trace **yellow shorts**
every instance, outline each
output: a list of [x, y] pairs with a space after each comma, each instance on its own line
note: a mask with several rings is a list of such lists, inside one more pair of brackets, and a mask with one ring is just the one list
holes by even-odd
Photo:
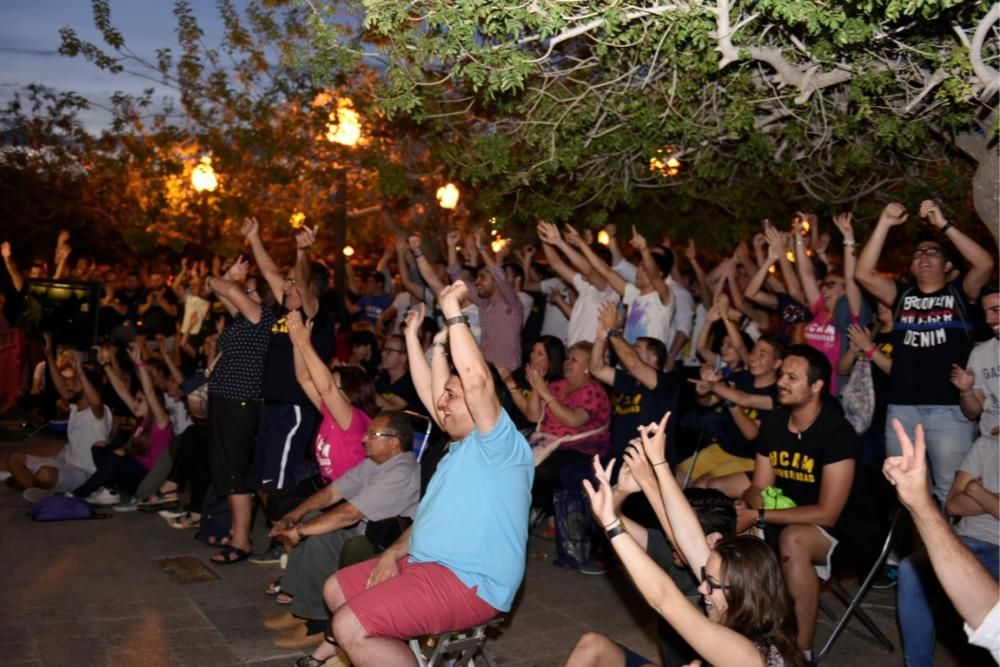
[[[691, 482], [707, 475], [714, 477], [724, 477], [732, 474], [752, 472], [755, 465], [755, 459], [738, 457], [727, 452], [717, 443], [713, 443], [700, 451], [697, 455], [694, 470], [690, 476]], [[693, 456], [678, 464], [678, 469], [686, 473], [692, 464]]]

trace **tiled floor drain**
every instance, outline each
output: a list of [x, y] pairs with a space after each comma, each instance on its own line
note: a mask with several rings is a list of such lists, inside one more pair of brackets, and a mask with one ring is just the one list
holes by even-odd
[[195, 557], [189, 556], [172, 557], [156, 561], [175, 583], [183, 585], [209, 582], [221, 580], [219, 576]]

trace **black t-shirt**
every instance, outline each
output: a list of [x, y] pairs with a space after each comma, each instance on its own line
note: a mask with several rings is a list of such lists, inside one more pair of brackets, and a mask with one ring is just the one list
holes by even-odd
[[[511, 376], [518, 391], [523, 395], [525, 399], [529, 399], [532, 391], [531, 385], [527, 380], [524, 368], [523, 367], [512, 370]], [[518, 430], [531, 429], [535, 429], [535, 423], [528, 419], [515, 404], [509, 414], [515, 425]], [[509, 390], [512, 392], [516, 390]]]
[[[674, 375], [656, 370], [657, 383], [655, 389], [649, 389], [625, 370], [616, 367], [614, 378], [611, 430], [612, 438], [612, 454], [620, 463], [622, 454], [631, 439], [639, 437], [638, 427], [653, 422], [659, 422], [668, 410], [676, 415], [678, 396], [678, 386]], [[675, 424], [677, 420], [672, 418], [668, 424], [668, 442], [674, 442]]]
[[[722, 425], [717, 437], [720, 447], [731, 455], [744, 458], [754, 458], [756, 451], [756, 447], [753, 441], [747, 439], [740, 431], [728, 408], [723, 408], [723, 418]], [[732, 375], [732, 381], [735, 388], [747, 394], [768, 396], [772, 397], [772, 404], [777, 406], [777, 384], [773, 383], [764, 387], [755, 387], [753, 375], [749, 371], [743, 370]], [[750, 419], [755, 420], [761, 419], [768, 411], [745, 408], [744, 411]]]
[[[775, 485], [798, 506], [818, 504], [824, 466], [851, 458], [857, 463], [861, 452], [859, 439], [834, 398], [827, 398], [813, 424], [800, 434], [793, 433], [788, 426], [790, 412], [780, 406], [763, 417], [756, 442], [758, 454], [768, 457], [775, 474]], [[859, 476], [856, 471], [850, 495], [842, 515], [865, 511], [859, 489]]]
[[145, 302], [146, 296], [145, 288], [139, 287], [134, 290], [130, 290], [125, 288], [121, 288], [115, 291], [114, 296], [115, 301], [125, 306], [127, 310], [125, 314], [125, 318], [134, 323], [140, 319], [138, 312], [139, 305]]
[[413, 411], [422, 414], [427, 414], [423, 404], [420, 400], [409, 372], [404, 373], [397, 381], [392, 382], [388, 374], [383, 371], [377, 378], [374, 384], [376, 393], [383, 395], [394, 395], [405, 401], [406, 405], [404, 409]]
[[[265, 401], [285, 404], [312, 405], [296, 379], [294, 369], [293, 345], [288, 335], [287, 322], [287, 311], [283, 307], [271, 330], [271, 338], [264, 364], [263, 397]], [[313, 347], [324, 362], [329, 362], [333, 352], [334, 342], [334, 325], [332, 315], [321, 300], [319, 308], [313, 320], [311, 339]]]
[[[885, 429], [886, 416], [887, 412], [889, 384], [889, 375], [880, 368], [873, 362], [871, 368], [875, 397], [875, 408], [872, 423], [869, 432], [882, 433]], [[891, 358], [893, 357], [894, 341], [895, 336], [893, 332], [878, 332], [873, 338], [873, 342], [882, 353]]]
[[177, 316], [168, 314], [159, 304], [166, 304], [178, 308], [179, 302], [175, 293], [169, 288], [163, 288], [158, 300], [154, 293], [152, 306], [141, 316], [143, 333], [149, 336], [162, 335], [169, 337], [176, 334]]
[[964, 368], [973, 344], [973, 326], [969, 316], [969, 305], [960, 281], [955, 281], [932, 293], [924, 293], [915, 285], [896, 284], [897, 296], [893, 305], [894, 317], [893, 363], [889, 381], [888, 403], [903, 405], [957, 405], [959, 401], [958, 391], [950, 381], [951, 365], [956, 364]]

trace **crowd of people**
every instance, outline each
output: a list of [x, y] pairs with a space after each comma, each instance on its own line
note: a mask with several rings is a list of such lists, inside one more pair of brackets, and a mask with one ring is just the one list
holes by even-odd
[[[810, 665], [822, 582], [843, 572], [865, 573], [874, 565], [890, 522], [895, 487], [916, 528], [879, 575], [882, 586], [896, 585], [904, 659], [909, 666], [933, 664], [936, 621], [963, 618], [971, 641], [998, 655], [998, 551], [1000, 547], [1000, 305], [994, 256], [945, 218], [937, 202], [925, 201], [913, 215], [897, 202], [886, 206], [862, 248], [849, 213], [835, 215], [827, 232], [814, 213], [797, 213], [787, 229], [768, 222], [713, 267], [693, 243], [650, 242], [637, 228], [584, 231], [540, 221], [532, 239], [490, 243], [487, 229], [446, 232], [444, 245], [400, 232], [380, 251], [351, 258], [345, 285], [335, 286], [315, 229], [306, 226], [266, 243], [253, 217], [242, 224], [245, 256], [103, 266], [90, 257], [73, 260], [69, 233], [59, 234], [52, 277], [96, 286], [99, 293], [93, 347], [64, 340], [30, 286], [51, 276], [45, 259], [25, 263], [5, 241], [4, 322], [25, 329], [23, 405], [53, 423], [65, 423], [67, 445], [52, 458], [12, 454], [3, 475], [32, 502], [59, 493], [123, 511], [157, 511], [174, 529], [196, 528], [218, 564], [288, 562], [266, 592], [288, 609], [264, 622], [278, 646], [313, 650], [296, 664], [315, 667], [343, 651], [355, 665], [414, 665], [406, 639], [479, 625], [511, 610], [524, 573], [529, 532], [556, 540], [559, 565], [597, 576], [620, 564], [659, 617], [660, 658], [648, 659], [603, 635], [587, 632], [572, 649], [566, 665]], [[906, 275], [891, 276], [880, 263], [891, 230], [924, 220]], [[268, 545], [251, 545], [255, 502], [270, 525]], [[590, 523], [569, 515], [590, 501]]]

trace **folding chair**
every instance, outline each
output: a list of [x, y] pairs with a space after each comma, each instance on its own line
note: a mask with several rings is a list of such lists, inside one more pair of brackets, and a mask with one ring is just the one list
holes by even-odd
[[403, 413], [409, 417], [414, 427], [414, 433], [412, 449], [419, 463], [421, 461], [426, 447], [429, 441], [433, 427], [433, 422], [428, 416], [409, 410], [404, 410]]
[[490, 667], [497, 667], [495, 657], [486, 645], [487, 629], [500, 625], [504, 620], [504, 616], [497, 616], [493, 620], [466, 630], [444, 633], [423, 638], [414, 638], [409, 641], [410, 648], [417, 660], [419, 667], [476, 667], [476, 658], [480, 658]]
[[[871, 644], [880, 645], [888, 652], [894, 651], [894, 645], [862, 608], [861, 604], [888, 555], [902, 515], [902, 508], [897, 508], [893, 516], [888, 533], [884, 541], [880, 554], [864, 579], [860, 581], [857, 591], [852, 596], [840, 582], [832, 577], [829, 586], [831, 591], [846, 607], [839, 619], [827, 603], [820, 599], [819, 606], [825, 615], [836, 622], [835, 627], [824, 645], [815, 655], [816, 663], [822, 661], [827, 655], [838, 638], [845, 629]], [[848, 626], [853, 615], [867, 628], [869, 635], [858, 631]]]

